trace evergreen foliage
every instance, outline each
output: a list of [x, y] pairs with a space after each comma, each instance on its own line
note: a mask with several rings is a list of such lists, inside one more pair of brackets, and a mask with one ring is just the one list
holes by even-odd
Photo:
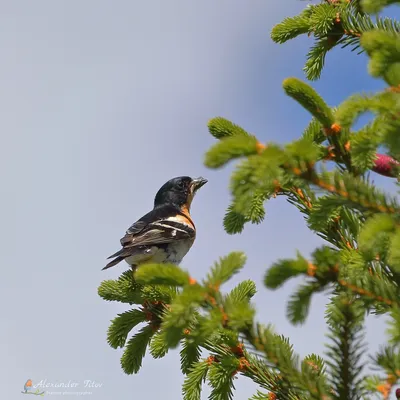
[[[180, 347], [181, 369], [185, 377], [182, 392], [184, 400], [199, 400], [204, 381], [211, 387], [210, 400], [233, 399], [235, 375], [245, 376], [257, 384], [259, 389], [252, 399], [306, 400], [341, 400], [382, 398], [388, 399], [400, 377], [400, 206], [396, 198], [378, 190], [369, 177], [369, 170], [394, 179], [399, 176], [400, 142], [398, 134], [400, 127], [400, 24], [394, 20], [372, 15], [397, 0], [326, 0], [316, 5], [308, 5], [300, 15], [285, 19], [272, 30], [272, 39], [280, 44], [303, 34], [314, 35], [315, 42], [308, 54], [304, 70], [309, 81], [320, 78], [327, 52], [336, 46], [349, 47], [366, 53], [369, 58], [368, 68], [371, 75], [386, 82], [388, 88], [376, 94], [355, 94], [334, 108], [327, 105], [321, 96], [307, 83], [295, 78], [287, 78], [283, 83], [284, 92], [310, 113], [311, 121], [299, 138], [288, 144], [260, 143], [256, 136], [222, 117], [209, 120], [209, 131], [218, 141], [205, 155], [205, 164], [210, 168], [220, 168], [234, 160], [239, 160], [230, 182], [232, 198], [224, 219], [225, 231], [230, 234], [240, 233], [247, 223], [261, 223], [265, 217], [265, 202], [282, 195], [304, 215], [309, 228], [325, 240], [326, 244], [315, 250], [309, 259], [298, 253], [297, 258], [277, 260], [266, 272], [264, 282], [268, 289], [277, 290], [293, 277], [303, 276], [304, 280], [291, 296], [287, 308], [287, 317], [294, 324], [305, 323], [313, 294], [324, 291], [331, 295], [326, 311], [326, 321], [329, 332], [325, 356], [312, 354], [300, 359], [287, 338], [276, 333], [272, 327], [257, 323], [252, 298], [256, 292], [255, 284], [247, 279], [227, 293], [221, 290], [224, 283], [245, 266], [246, 256], [236, 251], [220, 259], [201, 282], [196, 282], [186, 270], [174, 265], [142, 265], [134, 274], [130, 271], [124, 272], [119, 279], [101, 282], [98, 294], [105, 300], [125, 303], [134, 307], [118, 316], [111, 322], [107, 338], [111, 347], [124, 349], [120, 364], [126, 374], [138, 373], [147, 351], [155, 358], [164, 357], [170, 349]], [[365, 319], [372, 313], [385, 315], [388, 322], [387, 341], [369, 363], [377, 372], [373, 375], [366, 369], [364, 333]], [[372, 111], [374, 119], [358, 130], [353, 129], [358, 116]], [[333, 168], [326, 168], [328, 160]]]

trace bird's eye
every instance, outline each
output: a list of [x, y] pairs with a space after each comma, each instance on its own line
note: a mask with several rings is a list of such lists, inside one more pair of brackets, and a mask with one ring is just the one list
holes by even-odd
[[177, 186], [178, 186], [178, 188], [179, 190], [183, 190], [185, 186], [183, 181], [180, 181]]

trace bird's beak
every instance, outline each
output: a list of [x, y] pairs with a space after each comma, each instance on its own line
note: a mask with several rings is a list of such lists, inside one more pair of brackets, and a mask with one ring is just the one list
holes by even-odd
[[208, 181], [207, 179], [200, 177], [192, 180], [191, 184], [191, 188], [193, 193], [195, 192], [207, 183]]

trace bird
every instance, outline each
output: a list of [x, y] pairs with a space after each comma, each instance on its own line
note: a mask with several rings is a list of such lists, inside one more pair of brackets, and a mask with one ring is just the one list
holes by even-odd
[[28, 379], [24, 386], [24, 390], [26, 394], [28, 391], [29, 390], [33, 389], [32, 388], [32, 380], [30, 379]]
[[122, 248], [106, 259], [113, 259], [102, 270], [109, 269], [124, 260], [135, 270], [140, 265], [146, 263], [168, 263], [179, 265], [194, 243], [196, 236], [196, 228], [190, 214], [190, 210], [193, 199], [199, 189], [209, 181], [203, 177], [193, 178], [186, 176], [180, 176], [169, 180], [159, 189], [155, 196], [153, 209], [131, 225], [120, 240]]

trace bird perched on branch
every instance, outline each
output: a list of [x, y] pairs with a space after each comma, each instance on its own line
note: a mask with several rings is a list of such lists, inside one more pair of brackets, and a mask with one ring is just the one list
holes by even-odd
[[102, 270], [112, 267], [124, 260], [134, 268], [143, 263], [166, 263], [179, 264], [190, 249], [194, 242], [196, 234], [196, 229], [190, 215], [190, 206], [197, 191], [208, 181], [201, 177], [193, 179], [187, 176], [172, 178], [160, 188], [155, 197], [153, 210], [146, 214], [132, 225], [126, 232], [125, 236], [120, 240], [122, 249], [107, 258], [112, 260]]
[[24, 393], [26, 393], [30, 390], [32, 389], [33, 384], [31, 379], [28, 379], [25, 384], [24, 387]]

